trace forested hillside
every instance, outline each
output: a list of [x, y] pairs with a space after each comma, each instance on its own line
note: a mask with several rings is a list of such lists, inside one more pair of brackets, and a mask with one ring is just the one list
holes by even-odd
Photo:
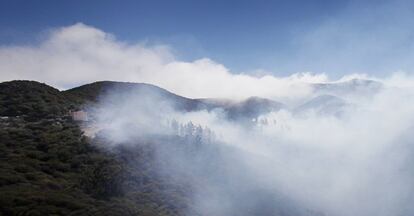
[[[90, 140], [83, 136], [78, 124], [65, 116], [69, 109], [76, 109], [80, 101], [93, 100], [92, 96], [88, 98], [80, 96], [72, 96], [70, 101], [59, 91], [46, 85], [35, 82], [21, 81], [0, 84], [0, 111], [1, 118], [0, 125], [0, 213], [4, 215], [151, 215], [181, 215], [186, 210], [179, 193], [171, 192], [162, 189], [167, 187], [153, 174], [156, 168], [152, 163], [151, 145], [136, 145], [143, 149], [137, 149], [129, 157], [119, 149], [105, 149], [99, 139]], [[132, 191], [128, 190], [131, 179], [140, 185]], [[134, 168], [129, 166], [132, 157], [135, 161]], [[95, 94], [93, 91], [84, 94]], [[176, 197], [171, 202], [170, 197]]]
[[[108, 90], [133, 89], [150, 94], [155, 92], [180, 102], [175, 108], [183, 111], [198, 108], [200, 100], [184, 98], [152, 85], [109, 82], [99, 82], [62, 92], [44, 84], [28, 81], [13, 81], [0, 84], [0, 214], [5, 215], [189, 215], [205, 215], [206, 211], [211, 215], [274, 215], [278, 216], [299, 215], [319, 215], [302, 207], [284, 195], [271, 193], [254, 185], [251, 177], [242, 174], [247, 165], [237, 159], [242, 153], [225, 145], [216, 145], [210, 138], [204, 139], [203, 133], [210, 134], [210, 130], [203, 131], [201, 127], [191, 124], [181, 125], [173, 124], [177, 134], [153, 134], [115, 143], [105, 138], [105, 131], [101, 131], [93, 138], [84, 136], [81, 127], [82, 123], [73, 121], [68, 114], [70, 110], [78, 110], [93, 106]], [[228, 209], [215, 209], [217, 196], [224, 200]], [[236, 107], [242, 111], [251, 113], [252, 103], [246, 103], [250, 109]], [[256, 99], [258, 104], [268, 103], [273, 106], [279, 105]], [[223, 188], [217, 192], [217, 187]]]
[[64, 115], [69, 109], [74, 108], [74, 104], [70, 101], [58, 90], [45, 84], [40, 83], [33, 81], [12, 81], [10, 82], [6, 82], [0, 83], [0, 116], [27, 116], [33, 118], [40, 118], [58, 116]]

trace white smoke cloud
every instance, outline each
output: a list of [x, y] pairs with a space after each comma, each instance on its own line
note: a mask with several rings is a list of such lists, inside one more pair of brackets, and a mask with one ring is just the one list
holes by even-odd
[[276, 77], [269, 75], [257, 77], [246, 74], [233, 74], [224, 66], [207, 58], [199, 59], [192, 62], [186, 62], [175, 59], [169, 47], [164, 45], [150, 46], [138, 43], [131, 44], [116, 40], [114, 36], [93, 27], [79, 23], [74, 25], [52, 30], [46, 39], [40, 43], [31, 46], [21, 45], [0, 46], [0, 80], [28, 79], [42, 81], [61, 88], [66, 88], [98, 80], [107, 80], [151, 83], [162, 87], [181, 95], [189, 97], [224, 97], [241, 98], [251, 96], [273, 97], [296, 96], [307, 94], [310, 89], [302, 83], [327, 81], [327, 76], [323, 74], [300, 73], [287, 77]]
[[[204, 182], [194, 193], [193, 201], [201, 213], [217, 215], [233, 215], [241, 206], [231, 203], [234, 195], [239, 198], [245, 196], [243, 190], [257, 190], [262, 189], [271, 194], [284, 194], [302, 207], [329, 215], [338, 216], [357, 216], [376, 215], [380, 216], [411, 215], [414, 211], [411, 206], [414, 189], [412, 183], [414, 176], [411, 169], [414, 152], [412, 131], [414, 127], [414, 96], [412, 88], [403, 87], [412, 82], [407, 81], [403, 86], [391, 85], [361, 100], [358, 92], [353, 92], [358, 100], [350, 101], [353, 105], [345, 109], [343, 115], [338, 116], [321, 113], [309, 112], [302, 115], [296, 115], [293, 109], [284, 109], [259, 116], [256, 127], [246, 127], [236, 121], [229, 121], [218, 111], [179, 112], [165, 108], [166, 104], [162, 103], [162, 112], [155, 106], [151, 105], [152, 114], [136, 108], [145, 105], [139, 95], [126, 93], [128, 99], [119, 100], [113, 107], [101, 106], [103, 110], [115, 109], [116, 116], [108, 117], [107, 113], [101, 113], [100, 117], [108, 122], [118, 122], [110, 128], [116, 136], [111, 136], [114, 143], [136, 138], [136, 130], [128, 130], [132, 125], [143, 124], [143, 128], [156, 128], [161, 134], [168, 130], [156, 123], [168, 119], [175, 119], [181, 122], [192, 122], [210, 128], [217, 136], [219, 144], [244, 153], [238, 155], [225, 149], [220, 152], [230, 158], [219, 166], [230, 172], [225, 174], [234, 181], [233, 186], [237, 191], [232, 191], [220, 182]], [[204, 164], [185, 164], [187, 155], [176, 155], [172, 158], [180, 162], [172, 162], [168, 169], [173, 172], [191, 172], [203, 169]], [[396, 75], [385, 82], [398, 83], [402, 75]], [[220, 174], [208, 173], [209, 177], [217, 175], [218, 179], [225, 178]], [[254, 194], [249, 194], [246, 200], [254, 200]], [[247, 164], [247, 168], [240, 169], [240, 163]], [[300, 215], [314, 215], [309, 212]], [[168, 97], [160, 100], [168, 102]], [[286, 201], [279, 201], [283, 206]]]
[[[413, 173], [406, 168], [412, 164], [412, 143], [413, 136], [409, 135], [413, 128], [414, 106], [411, 101], [414, 95], [406, 90], [388, 89], [371, 99], [366, 98], [366, 103], [356, 105], [358, 109], [347, 110], [346, 117], [340, 118], [322, 115], [311, 115], [299, 118], [281, 113], [271, 114], [270, 119], [274, 119], [286, 126], [280, 129], [277, 124], [266, 126], [261, 136], [266, 137], [264, 143], [268, 144], [263, 151], [270, 161], [267, 167], [262, 164], [254, 169], [268, 174], [270, 166], [279, 171], [267, 175], [271, 179], [270, 184], [277, 182], [291, 194], [295, 194], [306, 203], [315, 204], [328, 215], [401, 215], [410, 214], [411, 210], [406, 213], [414, 189], [411, 183]], [[293, 153], [287, 150], [291, 149], [296, 149]]]

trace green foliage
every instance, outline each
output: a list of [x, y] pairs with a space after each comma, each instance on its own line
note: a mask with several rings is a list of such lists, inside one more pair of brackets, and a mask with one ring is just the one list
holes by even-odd
[[124, 175], [123, 177], [124, 172], [122, 164], [105, 159], [95, 163], [97, 165], [87, 167], [84, 171], [81, 180], [81, 186], [86, 192], [99, 199], [107, 199], [115, 196], [119, 196], [123, 195], [123, 189]]
[[71, 121], [58, 118], [53, 120], [49, 119], [27, 121], [21, 118], [10, 118], [0, 122], [0, 215], [182, 215], [186, 208], [185, 202], [189, 201], [182, 195], [184, 194], [171, 189], [168, 182], [164, 181], [157, 176], [157, 167], [153, 159], [154, 153], [150, 146], [132, 148], [123, 146], [109, 150], [101, 147], [106, 145], [103, 140], [95, 139], [92, 144], [82, 133], [78, 125]]
[[41, 83], [30, 81], [13, 81], [9, 82], [0, 83], [0, 116], [26, 116], [31, 119], [36, 118], [36, 119], [41, 118], [59, 116], [66, 114], [70, 108], [74, 108], [74, 104], [66, 99], [59, 90]]

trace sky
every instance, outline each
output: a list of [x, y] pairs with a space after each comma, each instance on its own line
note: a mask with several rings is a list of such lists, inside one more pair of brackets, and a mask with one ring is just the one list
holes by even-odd
[[80, 23], [91, 26], [116, 36], [117, 40], [129, 43], [163, 44], [168, 45], [176, 58], [183, 61], [192, 61], [203, 58], [207, 58], [224, 65], [233, 73], [268, 74], [284, 76], [300, 72], [327, 73], [330, 77], [337, 78], [350, 73], [364, 73], [382, 76], [397, 71], [411, 72], [414, 66], [413, 56], [414, 38], [413, 19], [414, 3], [402, 0], [392, 1], [356, 1], [352, 0], [336, 1], [319, 0], [265, 1], [189, 1], [185, 0], [173, 1], [123, 1], [121, 5], [120, 1], [41, 1], [1, 0], [0, 5], [0, 46], [36, 44], [43, 40], [48, 30]]
[[[156, 1], [96, 1], [0, 0], [0, 82], [19, 79], [37, 80], [61, 89], [65, 89], [100, 80], [107, 80], [151, 83], [182, 96], [194, 98], [228, 98], [235, 99], [258, 96], [298, 105], [315, 96], [308, 84], [345, 81], [355, 78], [374, 79], [396, 88], [387, 88], [377, 96], [356, 95], [344, 117], [320, 116], [313, 114], [302, 116], [283, 111], [262, 117], [276, 123], [265, 126], [259, 131], [245, 130], [217, 118], [214, 113], [189, 113], [180, 118], [198, 120], [216, 131], [221, 131], [226, 142], [248, 147], [248, 151], [268, 154], [256, 161], [243, 157], [251, 163], [252, 176], [263, 176], [257, 184], [270, 191], [275, 190], [274, 183], [278, 181], [287, 192], [299, 200], [340, 215], [378, 215], [382, 216], [411, 215], [412, 210], [412, 152], [414, 64], [414, 1], [403, 0], [347, 1], [302, 0], [278, 1]], [[107, 121], [124, 133], [121, 137], [136, 136], [136, 130], [124, 130], [126, 125], [139, 122], [143, 114], [136, 111], [142, 101], [138, 96], [129, 100], [123, 100], [118, 104], [124, 112], [114, 111], [117, 122]], [[269, 168], [281, 170], [280, 175], [269, 172]], [[283, 145], [273, 145], [275, 140]]]

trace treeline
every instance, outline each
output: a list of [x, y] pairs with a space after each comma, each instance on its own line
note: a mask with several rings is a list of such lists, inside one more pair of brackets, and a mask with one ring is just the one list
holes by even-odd
[[186, 123], [181, 123], [174, 119], [169, 122], [169, 126], [171, 129], [173, 134], [185, 138], [190, 141], [195, 143], [204, 144], [210, 144], [215, 141], [216, 141], [216, 136], [214, 132], [209, 128], [208, 127], [195, 124], [191, 121], [190, 121]]

